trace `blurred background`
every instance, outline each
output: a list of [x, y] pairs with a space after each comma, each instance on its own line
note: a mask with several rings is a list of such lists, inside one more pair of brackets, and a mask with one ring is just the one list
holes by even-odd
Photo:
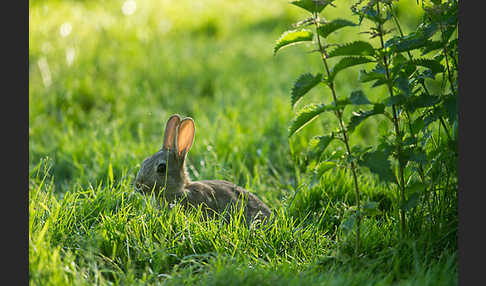
[[[97, 185], [105, 180], [110, 169], [117, 179], [134, 177], [142, 160], [160, 149], [166, 120], [173, 113], [194, 117], [196, 125], [196, 139], [187, 161], [192, 179], [219, 179], [232, 180], [260, 195], [266, 203], [275, 207], [286, 193], [287, 185], [294, 184], [300, 174], [293, 162], [293, 155], [306, 148], [310, 138], [336, 126], [331, 118], [315, 121], [290, 140], [287, 136], [287, 127], [294, 113], [290, 105], [290, 90], [298, 76], [306, 72], [323, 72], [318, 54], [309, 52], [313, 47], [304, 45], [285, 49], [273, 56], [274, 43], [283, 32], [292, 28], [292, 24], [306, 17], [306, 12], [284, 0], [210, 0], [198, 1], [190, 0], [63, 1], [29, 1], [29, 165], [31, 170], [41, 163], [47, 164], [54, 179], [56, 193], [60, 195], [77, 186]], [[396, 12], [402, 22], [405, 33], [415, 29], [421, 17], [421, 9], [415, 0], [398, 2]], [[338, 93], [344, 96], [357, 89], [369, 90], [357, 82], [358, 68], [341, 73], [336, 82]], [[339, 0], [322, 14], [329, 19], [341, 18], [352, 19], [349, 7], [354, 1]], [[376, 139], [370, 128], [389, 128], [369, 119], [353, 136], [364, 145], [371, 145]], [[329, 37], [330, 43], [343, 43], [367, 36], [359, 33], [366, 26], [343, 30]], [[299, 105], [309, 102], [329, 102], [331, 98], [328, 88], [321, 86], [314, 89]], [[370, 99], [381, 95], [374, 89]]]

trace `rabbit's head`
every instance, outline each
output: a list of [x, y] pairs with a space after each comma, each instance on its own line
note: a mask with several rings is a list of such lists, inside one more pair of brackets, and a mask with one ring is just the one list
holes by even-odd
[[189, 182], [189, 178], [186, 172], [184, 163], [186, 155], [193, 143], [195, 131], [194, 122], [192, 118], [187, 117], [183, 119], [176, 114], [170, 117], [167, 122], [164, 134], [164, 139], [162, 148], [157, 152], [143, 161], [135, 179], [135, 186], [136, 190], [145, 193], [152, 193], [152, 189], [156, 195], [165, 186], [165, 194], [173, 196], [177, 192], [183, 189], [183, 186]]

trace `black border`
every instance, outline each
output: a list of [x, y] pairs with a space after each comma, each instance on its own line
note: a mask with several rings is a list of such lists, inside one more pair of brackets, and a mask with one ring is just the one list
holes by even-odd
[[[476, 5], [477, 15], [472, 15], [473, 5], [466, 8], [464, 3], [471, 4], [476, 3], [473, 1], [460, 0], [459, 5], [458, 35], [459, 41], [459, 81], [458, 104], [459, 109], [458, 172], [459, 189], [458, 196], [458, 215], [459, 219], [458, 232], [458, 261], [459, 285], [482, 285], [484, 270], [484, 245], [486, 241], [484, 234], [484, 213], [486, 200], [483, 199], [486, 188], [486, 184], [480, 180], [486, 177], [483, 157], [485, 144], [482, 134], [485, 129], [484, 125], [485, 105], [481, 104], [486, 96], [482, 84], [486, 82], [480, 61], [484, 56], [484, 45], [482, 40], [484, 33], [484, 24], [480, 24], [484, 18], [484, 10]], [[476, 47], [477, 50], [470, 49]]]

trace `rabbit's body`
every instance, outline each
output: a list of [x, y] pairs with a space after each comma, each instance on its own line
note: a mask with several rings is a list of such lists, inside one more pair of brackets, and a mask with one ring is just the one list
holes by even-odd
[[270, 218], [271, 211], [258, 197], [239, 186], [227, 181], [219, 180], [211, 180], [191, 181], [186, 171], [185, 164], [185, 157], [192, 144], [194, 136], [194, 124], [192, 119], [186, 118], [181, 121], [179, 115], [174, 115], [169, 118], [166, 127], [163, 148], [159, 151], [144, 160], [136, 178], [135, 185], [138, 191], [149, 192], [153, 191], [157, 194], [163, 187], [162, 198], [168, 202], [178, 201], [186, 208], [191, 206], [196, 207], [202, 206], [205, 213], [212, 217], [216, 214], [230, 214], [235, 208], [239, 211], [243, 206], [243, 213], [248, 224], [255, 219], [266, 220]]
[[257, 218], [261, 219], [265, 218], [269, 219], [271, 212], [269, 208], [256, 196], [243, 188], [227, 181], [219, 180], [203, 180], [189, 183], [185, 188], [189, 193], [190, 198], [189, 201], [193, 204], [199, 204], [203, 203], [207, 204], [209, 208], [220, 214], [226, 211], [230, 211], [235, 208], [239, 211], [242, 206], [244, 207], [244, 214], [247, 221], [251, 221]]

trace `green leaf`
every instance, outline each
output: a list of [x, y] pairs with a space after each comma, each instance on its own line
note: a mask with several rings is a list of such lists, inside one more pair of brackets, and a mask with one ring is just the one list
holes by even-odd
[[382, 17], [382, 13], [378, 13], [376, 9], [375, 9], [373, 5], [367, 5], [363, 7], [361, 11], [361, 15], [375, 23], [379, 23], [383, 24], [384, 23], [391, 18], [391, 14], [387, 9], [384, 17]]
[[406, 189], [407, 193], [411, 194], [420, 193], [421, 193], [426, 189], [426, 185], [420, 182], [414, 182], [407, 186]]
[[335, 31], [345, 27], [354, 26], [358, 25], [350, 21], [343, 19], [336, 19], [322, 25], [317, 29], [317, 33], [324, 38], [325, 38], [329, 35]]
[[443, 38], [445, 42], [448, 42], [450, 38], [456, 29], [458, 27], [455, 25], [450, 25], [452, 26], [448, 26], [446, 30], [444, 32]]
[[310, 142], [309, 145], [312, 150], [313, 151], [309, 152], [309, 157], [317, 157], [321, 155], [332, 141], [335, 137], [333, 133], [329, 135], [319, 136], [314, 137]]
[[360, 82], [367, 82], [375, 80], [378, 81], [386, 83], [386, 79], [385, 75], [374, 71], [368, 72], [367, 72], [364, 70], [360, 70], [359, 74], [358, 79]]
[[458, 109], [457, 100], [457, 96], [452, 96], [454, 95], [450, 94], [449, 95], [445, 97], [444, 102], [443, 104], [447, 113], [448, 118], [451, 123], [456, 121], [458, 116]]
[[316, 167], [314, 171], [315, 171], [317, 177], [320, 178], [323, 174], [332, 169], [336, 166], [336, 163], [331, 161], [326, 161], [322, 162]]
[[371, 103], [366, 96], [363, 91], [359, 90], [355, 91], [353, 91], [350, 96], [349, 99], [352, 105], [364, 105], [371, 104]]
[[428, 40], [427, 44], [425, 46], [422, 51], [422, 56], [427, 54], [435, 50], [442, 49], [443, 47], [443, 43], [440, 41], [438, 41]]
[[366, 119], [370, 117], [378, 114], [382, 114], [384, 113], [385, 105], [383, 104], [374, 104], [373, 109], [368, 111], [364, 111], [354, 112], [346, 129], [350, 132], [354, 131], [355, 128], [362, 122]]
[[418, 96], [412, 96], [407, 99], [406, 107], [408, 111], [413, 112], [418, 109], [420, 108], [429, 107], [434, 105], [440, 102], [440, 98], [438, 96], [434, 96], [425, 94], [422, 94]]
[[386, 97], [388, 98], [385, 98], [383, 102], [384, 102], [385, 106], [400, 105], [402, 105], [406, 103], [408, 98], [405, 95], [401, 94], [397, 94], [397, 95]]
[[423, 58], [418, 58], [420, 59], [414, 59], [407, 62], [407, 65], [420, 66], [428, 68], [433, 72], [433, 74], [439, 73], [444, 71], [444, 68], [442, 64], [440, 64], [440, 62], [435, 60]]
[[374, 201], [368, 201], [363, 204], [362, 208], [365, 215], [370, 216], [378, 215], [381, 213], [378, 207], [379, 207], [379, 203]]
[[416, 137], [408, 136], [407, 135], [403, 141], [402, 140], [402, 145], [404, 146], [408, 146], [417, 144], [417, 142], [418, 142]]
[[387, 84], [388, 81], [385, 79], [380, 79], [376, 81], [372, 84], [372, 87], [376, 87], [384, 84]]
[[400, 155], [399, 156], [404, 165], [407, 161], [413, 161], [418, 163], [421, 164], [425, 164], [427, 161], [427, 156], [425, 152], [419, 149], [413, 148], [409, 148], [402, 150]]
[[422, 130], [425, 126], [424, 120], [422, 118], [418, 118], [413, 122], [412, 122], [411, 126], [413, 134], [416, 134]]
[[438, 120], [440, 117], [445, 115], [443, 109], [438, 108], [433, 110], [429, 113], [427, 115], [423, 117], [424, 124], [424, 128], [425, 128], [432, 123]]
[[409, 85], [408, 75], [404, 76], [400, 76], [394, 80], [394, 85], [404, 93], [404, 95], [408, 96], [411, 94], [410, 83]]
[[314, 76], [310, 73], [306, 73], [306, 74], [301, 75], [294, 84], [294, 85], [291, 92], [291, 106], [294, 107], [301, 98], [310, 90], [314, 87], [320, 82], [322, 78], [322, 74], [320, 73], [319, 73]]
[[421, 36], [422, 35], [413, 34], [406, 36], [402, 37], [398, 36], [392, 38], [385, 43], [384, 47], [386, 48], [390, 48], [391, 51], [397, 53], [403, 52], [407, 52], [412, 50], [421, 48], [425, 47], [427, 43], [427, 39]]
[[349, 67], [363, 64], [371, 62], [373, 62], [373, 59], [368, 58], [364, 57], [343, 57], [339, 62], [335, 64], [331, 71], [329, 76], [328, 81], [331, 82], [336, 78], [337, 73]]
[[405, 211], [409, 211], [416, 207], [418, 205], [419, 199], [419, 193], [415, 193], [411, 195], [410, 195], [406, 201], [401, 204], [401, 209]]
[[367, 153], [363, 155], [362, 160], [359, 160], [359, 164], [368, 168], [373, 173], [377, 174], [380, 180], [387, 182], [395, 182], [395, 176], [392, 170], [390, 161], [388, 159], [388, 154], [382, 150], [376, 150]]
[[337, 105], [340, 106], [345, 106], [349, 104], [356, 105], [365, 105], [372, 104], [365, 95], [362, 90], [356, 90], [351, 93], [350, 97], [346, 98], [342, 100], [338, 100]]
[[309, 104], [304, 107], [298, 111], [297, 115], [291, 122], [289, 129], [289, 138], [295, 133], [299, 131], [316, 118], [320, 114], [325, 111], [336, 110], [336, 106], [331, 105], [319, 104]]
[[286, 47], [292, 45], [299, 44], [308, 41], [312, 41], [313, 37], [313, 33], [311, 31], [304, 29], [300, 29], [302, 30], [293, 30], [284, 32], [281, 36], [276, 42], [276, 44], [274, 48], [274, 56], [277, 52], [277, 51], [284, 47]]
[[334, 0], [327, 1], [325, 0], [300, 0], [296, 1], [293, 1], [289, 3], [304, 9], [311, 13], [315, 12], [319, 13], [328, 5], [334, 1]]
[[426, 25], [422, 24], [418, 27], [418, 28], [416, 33], [420, 34], [423, 37], [428, 39], [434, 35], [440, 29], [439, 24], [435, 22], [432, 22]]
[[369, 72], [364, 71], [366, 70], [360, 70], [358, 79], [362, 82], [367, 82], [375, 80], [385, 80], [386, 78], [385, 74], [386, 74], [385, 68], [380, 64], [378, 64]]
[[375, 51], [372, 45], [367, 42], [363, 41], [356, 41], [354, 42], [348, 43], [337, 47], [328, 54], [327, 57], [329, 58], [337, 56], [373, 56], [375, 52]]

